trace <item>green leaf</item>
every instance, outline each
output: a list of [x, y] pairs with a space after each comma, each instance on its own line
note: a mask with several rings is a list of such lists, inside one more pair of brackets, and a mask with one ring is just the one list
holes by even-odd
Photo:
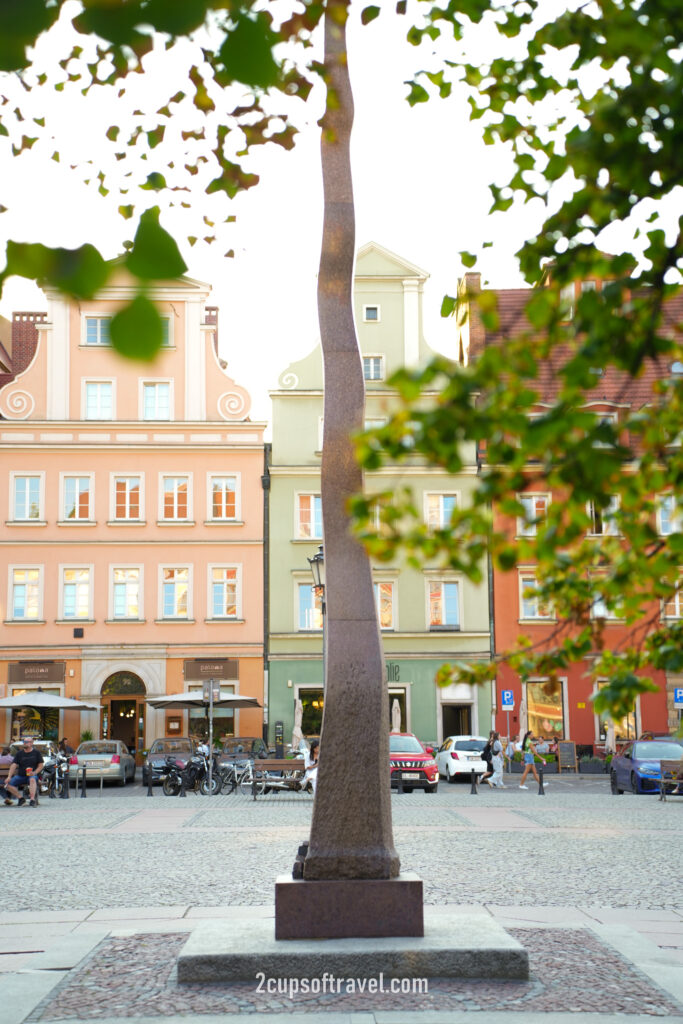
[[159, 208], [155, 206], [141, 215], [132, 250], [126, 256], [125, 263], [130, 272], [137, 277], [146, 280], [172, 279], [181, 276], [187, 269], [174, 239], [159, 224]]
[[452, 315], [455, 311], [457, 304], [457, 298], [447, 295], [443, 297], [440, 313], [441, 317], [446, 318]]
[[15, 275], [34, 280], [40, 285], [54, 286], [77, 299], [91, 299], [102, 289], [109, 275], [109, 268], [100, 254], [92, 245], [87, 244], [75, 250], [60, 248], [51, 249], [38, 243], [31, 244], [9, 241], [7, 247], [7, 266], [0, 276], [0, 288], [6, 277]]
[[234, 28], [227, 36], [219, 52], [220, 57], [230, 78], [246, 85], [266, 89], [278, 83], [279, 69], [272, 53], [273, 46], [278, 42], [278, 37], [270, 27], [270, 19], [261, 12], [253, 19], [244, 15], [238, 17]]
[[367, 25], [378, 17], [380, 13], [380, 8], [376, 6], [368, 6], [361, 13], [361, 20], [363, 25]]
[[154, 358], [163, 343], [163, 330], [162, 321], [156, 306], [145, 296], [140, 294], [127, 306], [113, 316], [110, 323], [110, 336], [113, 347], [121, 354], [132, 359], [148, 361]]

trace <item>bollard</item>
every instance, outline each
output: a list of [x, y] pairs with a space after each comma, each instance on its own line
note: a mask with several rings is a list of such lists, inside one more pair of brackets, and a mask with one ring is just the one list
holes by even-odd
[[69, 799], [70, 794], [69, 793], [70, 786], [69, 775], [69, 768], [68, 765], [62, 775], [61, 784], [61, 788], [60, 799]]
[[255, 772], [252, 776], [252, 791], [253, 801], [256, 801], [257, 795], [257, 788]]
[[470, 795], [478, 795], [477, 783], [478, 777], [475, 771], [472, 769], [471, 776], [471, 786]]
[[82, 769], [81, 792], [81, 798], [86, 798], [87, 793], [86, 792], [86, 768], [84, 765]]
[[151, 766], [148, 772], [147, 797], [153, 797], [153, 776]]
[[185, 790], [186, 782], [184, 772], [180, 772], [180, 777], [181, 783], [179, 797], [186, 798], [186, 788]]
[[543, 769], [539, 767], [539, 784], [538, 795], [545, 795], [544, 791], [543, 776]]

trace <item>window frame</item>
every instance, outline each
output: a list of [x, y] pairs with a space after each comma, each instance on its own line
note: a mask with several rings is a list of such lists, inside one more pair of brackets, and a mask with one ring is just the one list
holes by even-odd
[[[178, 524], [189, 525], [194, 524], [193, 505], [193, 476], [192, 472], [179, 471], [170, 472], [160, 471], [158, 475], [158, 525]], [[168, 517], [164, 516], [165, 508], [165, 489], [164, 484], [166, 479], [171, 480], [180, 480], [185, 479], [187, 483], [187, 515], [183, 517]], [[174, 493], [174, 505], [177, 505], [177, 489]]]
[[[59, 573], [58, 616], [57, 622], [73, 624], [94, 622], [93, 606], [94, 600], [94, 565], [90, 563], [69, 563], [59, 564]], [[81, 571], [88, 570], [88, 603], [87, 614], [83, 616], [76, 615], [70, 616], [65, 615], [65, 589], [66, 585], [65, 573], [69, 571]], [[78, 587], [78, 583], [72, 585]]]
[[[9, 470], [8, 519], [8, 523], [27, 525], [41, 525], [45, 523], [45, 471], [31, 472], [33, 471]], [[38, 479], [39, 497], [38, 517], [34, 518], [16, 518], [16, 480], [29, 478]]]
[[[110, 483], [109, 490], [109, 525], [143, 524], [145, 520], [145, 471], [110, 471], [109, 479]], [[120, 480], [130, 480], [135, 478], [139, 479], [139, 495], [138, 502], [140, 515], [136, 518], [120, 518], [116, 516], [117, 504], [116, 483]]]
[[[59, 513], [58, 526], [64, 526], [95, 525], [95, 472], [65, 471], [59, 473]], [[72, 479], [76, 480], [85, 479], [89, 480], [88, 495], [88, 518], [67, 518], [65, 504], [66, 499], [67, 481]]]
[[[193, 570], [194, 568], [192, 563], [166, 563], [158, 565], [158, 622], [164, 622], [189, 623], [193, 622]], [[164, 613], [164, 572], [167, 570], [187, 570], [187, 612], [186, 616], [166, 616]]]
[[[444, 530], [451, 524], [445, 521], [443, 505], [443, 498], [448, 497], [454, 498], [454, 503], [456, 512], [460, 508], [461, 498], [459, 491], [432, 490], [424, 491], [423, 498], [423, 508], [425, 525], [430, 529]], [[439, 503], [439, 523], [435, 526], [431, 525], [429, 519], [429, 499], [435, 497], [441, 499]]]
[[[323, 540], [322, 503], [321, 493], [318, 491], [296, 491], [294, 505], [294, 539], [298, 541], [310, 542]], [[301, 531], [300, 501], [302, 497], [308, 497], [318, 500], [320, 511], [320, 534], [314, 532], [316, 518], [316, 506], [314, 501], [311, 510], [311, 522], [312, 532], [308, 535], [302, 534]]]
[[[385, 364], [385, 357], [383, 353], [368, 353], [362, 355], [363, 377], [365, 383], [373, 383], [382, 382], [386, 379]], [[366, 361], [378, 361], [379, 365], [379, 376], [366, 376]]]
[[538, 535], [538, 527], [547, 518], [548, 512], [552, 499], [550, 492], [542, 492], [527, 491], [516, 494], [517, 501], [524, 506], [525, 500], [531, 499], [534, 504], [542, 499], [545, 504], [543, 516], [535, 516], [532, 521], [527, 520], [526, 516], [518, 516], [516, 522], [516, 537], [534, 537]]
[[[116, 378], [106, 377], [97, 377], [90, 376], [81, 378], [81, 419], [83, 422], [96, 423], [104, 423], [113, 422], [116, 418]], [[96, 416], [98, 417], [88, 417], [88, 385], [98, 385], [109, 384], [111, 391], [111, 415], [108, 417]]]
[[[376, 302], [372, 303], [364, 303], [362, 307], [363, 319], [363, 323], [381, 323], [381, 305]], [[368, 317], [367, 311], [371, 309], [377, 309], [377, 316], [373, 318]]]
[[[218, 472], [208, 471], [206, 475], [206, 522], [216, 524], [232, 524], [241, 522], [242, 518], [241, 499], [241, 472]], [[235, 482], [235, 513], [233, 517], [216, 517], [213, 513], [213, 481], [217, 479], [226, 479], [231, 477]]]
[[[110, 563], [109, 568], [109, 613], [108, 618], [109, 622], [124, 623], [145, 622], [144, 609], [144, 565], [140, 563]], [[115, 573], [118, 569], [128, 571], [134, 570], [138, 571], [138, 616], [118, 616], [116, 612], [115, 589], [117, 585], [115, 581]]]
[[[605, 518], [619, 512], [620, 506], [620, 495], [612, 495], [610, 499], [610, 504], [604, 509], [596, 510], [595, 501], [591, 498], [586, 504], [586, 513], [590, 522], [588, 537], [617, 537], [621, 536], [618, 525], [615, 519]], [[602, 530], [596, 533], [596, 512], [599, 513], [600, 520], [603, 526]]]
[[[681, 531], [681, 511], [675, 498], [674, 492], [668, 492], [658, 495], [657, 504], [657, 531], [659, 536], [666, 537]], [[663, 520], [662, 513], [665, 500], [671, 502], [671, 509], [668, 516], [670, 525], [670, 529], [666, 531], [663, 528]]]
[[[242, 620], [243, 616], [242, 611], [242, 563], [214, 563], [207, 563], [207, 610], [206, 621], [213, 622], [233, 622]], [[213, 594], [213, 588], [215, 584], [213, 577], [213, 570], [235, 570], [235, 615], [214, 615]]]
[[[6, 610], [7, 614], [6, 621], [12, 624], [33, 624], [44, 623], [44, 584], [45, 568], [44, 564], [10, 563], [8, 567], [8, 598]], [[15, 571], [38, 571], [38, 593], [37, 614], [35, 618], [26, 616], [20, 617], [15, 616], [14, 592], [15, 584], [14, 575]]]
[[[425, 619], [427, 632], [463, 632], [463, 590], [461, 577], [451, 576], [441, 573], [425, 577]], [[435, 585], [440, 585], [443, 589], [444, 585], [455, 585], [457, 589], [457, 608], [458, 620], [456, 624], [449, 623], [433, 624], [431, 618], [431, 588]], [[445, 596], [442, 589], [441, 601], [444, 612], [446, 607]]]
[[529, 589], [529, 580], [533, 581], [537, 588], [538, 580], [534, 568], [518, 568], [518, 599], [519, 603], [518, 607], [519, 615], [518, 617], [520, 622], [540, 622], [545, 623], [555, 621], [554, 609], [550, 605], [547, 610], [547, 614], [538, 614], [539, 608], [538, 597], [533, 598], [537, 610], [537, 614], [531, 615], [525, 614], [525, 603], [533, 599], [524, 597], [524, 590]]
[[[671, 598], [661, 601], [661, 618], [666, 621], [676, 621], [683, 618], [683, 577], [681, 577], [675, 590]], [[675, 614], [669, 614], [667, 609], [673, 604], [675, 608]]]
[[114, 316], [114, 312], [105, 313], [85, 312], [82, 314], [81, 327], [81, 347], [91, 349], [112, 348], [109, 331], [107, 331], [107, 341], [98, 340], [95, 344], [88, 342], [88, 320], [95, 320], [98, 325], [98, 339], [101, 335], [100, 325], [104, 322], [110, 323]]
[[[139, 382], [138, 409], [139, 413], [138, 418], [140, 422], [151, 423], [167, 423], [175, 421], [175, 408], [174, 379], [169, 377], [168, 378], [140, 377]], [[168, 416], [164, 418], [145, 416], [145, 389], [149, 387], [157, 388], [164, 385], [168, 387]], [[157, 401], [154, 405], [158, 405]]]
[[[397, 579], [379, 575], [381, 576], [373, 576], [373, 592], [375, 600], [375, 605], [379, 627], [382, 632], [398, 632], [398, 619], [397, 596], [398, 594]], [[382, 626], [381, 619], [379, 597], [379, 588], [387, 586], [391, 588], [391, 624], [386, 626]]]
[[[321, 634], [323, 629], [322, 595], [317, 592], [313, 584], [302, 579], [295, 579], [294, 584], [294, 604], [295, 610], [294, 621], [296, 625], [296, 632], [303, 633]], [[318, 601], [320, 604], [319, 611], [320, 625], [306, 626], [302, 626], [300, 617], [301, 607], [301, 603], [300, 596], [302, 587], [309, 590], [313, 598], [311, 608], [306, 611], [318, 612]]]

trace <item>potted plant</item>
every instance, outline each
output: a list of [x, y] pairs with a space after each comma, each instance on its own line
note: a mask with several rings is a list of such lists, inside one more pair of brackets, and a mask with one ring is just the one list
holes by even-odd
[[607, 770], [607, 762], [599, 757], [593, 756], [584, 756], [579, 759], [579, 774], [604, 774]]

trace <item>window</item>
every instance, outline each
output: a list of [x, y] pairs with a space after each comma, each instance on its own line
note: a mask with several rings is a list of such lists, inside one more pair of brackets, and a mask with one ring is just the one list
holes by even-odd
[[113, 598], [113, 619], [139, 619], [141, 615], [141, 571], [139, 567], [114, 567], [112, 572]]
[[238, 494], [237, 478], [233, 476], [210, 476], [209, 481], [209, 518], [216, 520], [235, 520], [237, 516]]
[[42, 594], [42, 567], [11, 567], [10, 572], [10, 596], [9, 605], [12, 620], [37, 621], [42, 618], [41, 598]]
[[534, 574], [529, 572], [524, 572], [519, 575], [520, 595], [520, 618], [526, 620], [549, 619], [553, 617], [550, 605], [543, 603], [538, 594], [538, 583]]
[[380, 307], [377, 305], [363, 305], [363, 318], [364, 322], [380, 322]]
[[184, 567], [162, 568], [162, 618], [172, 618], [189, 619], [189, 567]]
[[619, 507], [619, 497], [613, 496], [606, 507], [600, 507], [593, 501], [588, 503], [587, 509], [591, 524], [590, 527], [590, 534], [594, 536], [617, 536], [619, 532], [617, 523], [615, 517]]
[[168, 521], [187, 520], [189, 516], [189, 476], [161, 476], [161, 502], [160, 519]]
[[322, 539], [322, 503], [320, 494], [298, 494], [296, 509], [296, 536], [301, 539]]
[[365, 431], [382, 429], [386, 424], [388, 420], [384, 417], [368, 417], [366, 416], [364, 420], [364, 429]]
[[90, 476], [62, 476], [62, 522], [88, 521], [92, 518], [91, 513], [91, 500], [92, 480]]
[[136, 521], [142, 518], [141, 496], [141, 476], [115, 476], [113, 482], [113, 519], [117, 521]]
[[383, 380], [383, 356], [363, 356], [363, 365], [364, 379], [367, 381], [378, 381]]
[[74, 568], [63, 568], [62, 573], [62, 619], [90, 619], [91, 567], [76, 567]]
[[85, 381], [85, 420], [113, 420], [113, 381]]
[[679, 581], [674, 594], [664, 603], [663, 612], [664, 618], [669, 619], [679, 619], [683, 618], [683, 581]]
[[524, 510], [523, 516], [517, 519], [517, 536], [536, 536], [538, 527], [546, 518], [550, 499], [548, 494], [535, 494], [526, 493], [518, 495], [518, 499]]
[[209, 570], [210, 574], [210, 618], [238, 618], [240, 613], [239, 608], [239, 593], [240, 575], [238, 566], [211, 566]]
[[592, 619], [609, 619], [613, 620], [621, 617], [613, 606], [608, 606], [606, 596], [600, 591], [600, 581], [605, 579], [605, 573], [596, 573], [592, 575], [592, 582], [595, 588], [599, 588], [594, 591], [590, 614]]
[[425, 517], [427, 526], [431, 529], [443, 529], [449, 526], [451, 522], [452, 516], [457, 507], [457, 495], [453, 493], [449, 494], [445, 493], [429, 493], [425, 495]]
[[573, 319], [575, 310], [575, 282], [571, 282], [563, 286], [560, 290], [560, 319], [564, 321], [569, 321]]
[[316, 592], [314, 586], [307, 584], [298, 584], [298, 630], [322, 630], [322, 595]]
[[42, 475], [19, 475], [11, 474], [12, 484], [12, 506], [10, 510], [10, 520], [15, 521], [21, 521], [42, 520], [42, 489], [43, 479]]
[[667, 536], [680, 531], [680, 520], [675, 499], [672, 494], [660, 495], [658, 506], [659, 532], [661, 536]]
[[85, 318], [85, 344], [89, 346], [110, 346], [111, 342], [109, 328], [112, 317], [108, 316], [89, 316]]
[[434, 581], [428, 581], [428, 620], [430, 629], [460, 629], [459, 603], [459, 586], [458, 582]]
[[147, 420], [171, 420], [171, 387], [169, 382], [144, 382], [142, 386], [142, 419]]
[[563, 685], [562, 680], [542, 680], [526, 683], [526, 691], [528, 722], [527, 727], [534, 736], [543, 736], [547, 738], [562, 738], [565, 734], [564, 717]]
[[378, 581], [373, 583], [375, 601], [380, 629], [394, 629], [394, 584], [390, 581]]

